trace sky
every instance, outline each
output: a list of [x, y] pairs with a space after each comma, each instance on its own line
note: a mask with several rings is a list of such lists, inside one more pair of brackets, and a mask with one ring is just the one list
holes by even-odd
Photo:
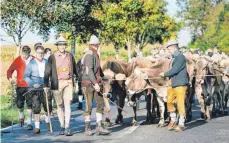
[[[33, 44], [35, 43], [40, 42], [44, 43], [44, 42], [40, 36], [36, 34], [31, 32], [32, 31], [28, 31], [26, 35], [24, 37], [22, 41], [23, 46], [24, 45], [27, 44]], [[178, 38], [179, 46], [185, 46], [191, 41], [191, 37], [190, 32], [186, 29], [183, 28], [180, 32], [179, 31]], [[167, 8], [168, 10], [167, 12], [170, 16], [175, 18], [176, 19], [177, 19], [175, 15], [176, 15], [177, 9], [179, 8], [176, 4], [176, 0], [164, 0], [169, 3], [168, 4]], [[6, 41], [1, 41], [1, 45], [12, 45], [13, 43], [13, 39], [8, 36], [6, 36], [8, 35], [1, 30], [1, 40], [2, 38]], [[46, 43], [54, 43], [55, 41], [55, 35], [54, 30], [52, 30], [50, 36], [50, 38]]]

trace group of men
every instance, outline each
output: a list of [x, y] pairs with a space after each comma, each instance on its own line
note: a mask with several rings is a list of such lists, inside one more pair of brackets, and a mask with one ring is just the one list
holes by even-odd
[[[102, 122], [102, 116], [104, 105], [103, 95], [101, 93], [101, 76], [104, 76], [100, 64], [100, 60], [98, 50], [100, 43], [99, 39], [94, 35], [90, 38], [89, 47], [84, 56], [80, 66], [77, 66], [74, 56], [70, 52], [66, 51], [67, 45], [66, 39], [60, 36], [55, 44], [57, 47], [57, 51], [53, 55], [51, 49], [43, 47], [41, 43], [35, 44], [34, 48], [35, 52], [35, 56], [31, 56], [31, 48], [28, 46], [22, 46], [22, 54], [13, 61], [7, 72], [7, 77], [12, 85], [12, 75], [14, 71], [17, 71], [17, 85], [16, 91], [17, 95], [16, 99], [16, 103], [19, 110], [19, 126], [23, 127], [25, 115], [24, 114], [24, 104], [26, 101], [27, 109], [27, 130], [33, 130], [34, 134], [40, 134], [40, 117], [41, 107], [43, 106], [45, 113], [45, 120], [49, 131], [51, 130], [50, 121], [47, 114], [52, 112], [52, 98], [54, 96], [57, 107], [57, 113], [60, 124], [60, 130], [59, 135], [73, 136], [70, 126], [71, 110], [71, 104], [73, 97], [73, 89], [75, 85], [75, 77], [80, 79], [86, 103], [85, 116], [85, 131], [86, 135], [92, 135], [90, 123], [90, 117], [92, 110], [92, 102], [93, 96], [96, 101], [97, 105], [96, 115], [97, 121], [96, 134], [108, 135], [110, 131], [104, 128]], [[35, 127], [34, 130], [32, 124], [32, 112], [34, 116]], [[79, 69], [82, 64], [83, 67], [81, 71]], [[48, 101], [47, 103], [46, 96], [48, 96]]]

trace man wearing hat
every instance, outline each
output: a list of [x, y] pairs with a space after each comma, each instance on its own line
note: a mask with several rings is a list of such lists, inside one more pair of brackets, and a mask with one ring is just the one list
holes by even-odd
[[[169, 41], [166, 47], [173, 58], [171, 62], [171, 68], [168, 72], [164, 73], [160, 73], [160, 76], [165, 77], [170, 77], [172, 82], [171, 87], [168, 87], [167, 96], [167, 104], [168, 110], [170, 113], [171, 120], [168, 126], [169, 131], [174, 129], [178, 132], [183, 131], [184, 131], [185, 113], [185, 99], [187, 86], [189, 82], [189, 81], [186, 64], [186, 60], [185, 56], [178, 51], [179, 47], [178, 46], [178, 42], [174, 40], [170, 40], [172, 41]], [[174, 104], [175, 103], [176, 103], [178, 108], [179, 118], [179, 123], [177, 127], [175, 128], [176, 122], [176, 110]]]
[[92, 100], [93, 96], [96, 102], [96, 121], [97, 123], [96, 132], [98, 135], [103, 134], [101, 135], [106, 135], [110, 133], [111, 132], [104, 128], [102, 124], [102, 120], [104, 105], [103, 95], [101, 93], [101, 89], [99, 84], [100, 84], [102, 79], [101, 76], [103, 77], [104, 76], [100, 66], [100, 61], [98, 53], [98, 48], [99, 50], [100, 43], [99, 39], [95, 36], [94, 35], [90, 37], [89, 45], [89, 49], [85, 54], [83, 58], [84, 59], [83, 64], [82, 83], [81, 81], [85, 102], [86, 100], [86, 107], [84, 115], [85, 115], [85, 134], [88, 135], [92, 135], [90, 124], [92, 108]]
[[[66, 40], [62, 37], [58, 37], [56, 44], [58, 51], [51, 55], [48, 60], [45, 67], [44, 84], [44, 90], [48, 91], [49, 83], [49, 79], [51, 79], [51, 90], [56, 101], [57, 107], [57, 113], [61, 128], [59, 134], [62, 135], [66, 134], [66, 136], [71, 136], [72, 134], [70, 127], [71, 107], [71, 102], [73, 98], [73, 94], [74, 80], [74, 75], [78, 76], [78, 74], [76, 68], [76, 63], [74, 57], [71, 53], [66, 51], [67, 44]], [[64, 108], [65, 111], [63, 111], [63, 106]]]

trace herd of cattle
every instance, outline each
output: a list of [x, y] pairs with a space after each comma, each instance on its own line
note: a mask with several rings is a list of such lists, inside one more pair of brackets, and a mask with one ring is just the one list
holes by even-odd
[[[132, 125], [137, 125], [137, 108], [136, 104], [141, 96], [145, 96], [147, 113], [146, 118], [146, 123], [154, 123], [157, 117], [160, 119], [157, 127], [164, 127], [165, 119], [168, 117], [166, 104], [167, 90], [171, 83], [170, 79], [161, 77], [158, 75], [162, 72], [166, 72], [169, 70], [172, 59], [168, 54], [163, 53], [159, 53], [149, 57], [137, 57], [128, 63], [122, 60], [112, 59], [105, 62], [102, 68], [104, 75], [109, 79], [103, 82], [103, 94], [112, 94], [111, 100], [116, 102], [119, 107], [117, 117], [115, 121], [118, 124], [123, 123], [122, 109], [127, 101], [127, 105], [133, 107], [134, 114], [132, 122]], [[188, 76], [189, 74], [189, 83], [185, 102], [186, 110], [186, 120], [189, 121], [192, 117], [192, 105], [194, 102], [194, 96], [196, 96], [200, 104], [201, 109], [201, 113], [200, 117], [206, 120], [210, 120], [213, 117], [220, 116], [228, 114], [227, 104], [229, 95], [229, 79], [228, 75], [223, 74], [229, 64], [229, 60], [228, 56], [223, 56], [219, 55], [214, 60], [210, 57], [196, 54], [187, 51], [183, 53], [186, 57]], [[104, 98], [106, 117], [109, 119], [110, 108], [109, 99]], [[109, 120], [106, 120], [106, 124], [110, 124]]]

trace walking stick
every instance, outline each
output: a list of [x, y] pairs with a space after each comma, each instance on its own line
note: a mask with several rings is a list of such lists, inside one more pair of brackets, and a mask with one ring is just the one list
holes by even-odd
[[47, 90], [44, 90], [46, 98], [46, 103], [48, 115], [48, 117], [50, 124], [49, 123], [50, 127], [50, 132], [52, 133], [53, 132], [52, 129], [52, 125], [50, 117], [49, 109], [48, 98]]

